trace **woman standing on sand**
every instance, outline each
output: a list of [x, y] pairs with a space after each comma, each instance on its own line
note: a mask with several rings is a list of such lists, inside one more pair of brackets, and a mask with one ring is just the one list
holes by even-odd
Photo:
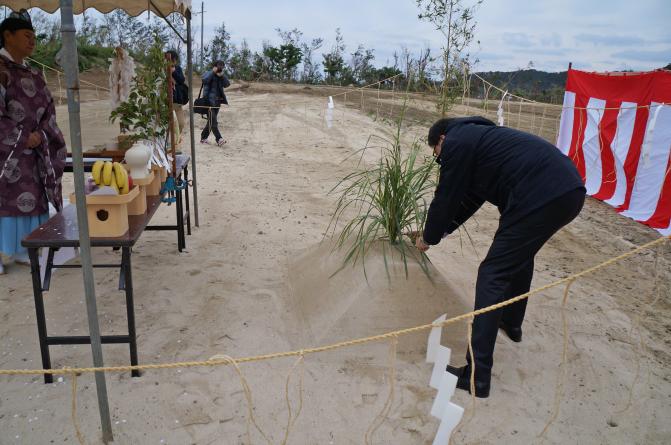
[[183, 105], [188, 104], [189, 98], [189, 91], [183, 71], [180, 65], [179, 56], [176, 50], [169, 50], [165, 53], [169, 55], [172, 65], [171, 69], [174, 86], [173, 93], [173, 107], [179, 128], [179, 142], [181, 142], [183, 133], [185, 128], [185, 115]]
[[[24, 59], [32, 55], [35, 48], [35, 34], [28, 13], [24, 9], [19, 13], [13, 13], [0, 24], [0, 253], [10, 257], [17, 263], [28, 264], [27, 250], [19, 244], [24, 237], [49, 218], [49, 202], [59, 211], [62, 207], [61, 181], [66, 157], [66, 146], [61, 132], [56, 123], [54, 102], [44, 80], [38, 71], [25, 65]], [[0, 260], [0, 274], [5, 272]]]

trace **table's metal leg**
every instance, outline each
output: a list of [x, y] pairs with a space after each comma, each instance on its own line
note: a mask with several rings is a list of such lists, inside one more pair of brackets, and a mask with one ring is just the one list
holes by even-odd
[[178, 245], [178, 250], [181, 252], [185, 247], [184, 223], [183, 216], [183, 207], [182, 194], [181, 190], [176, 190], [175, 193], [176, 201], [177, 223]]
[[[135, 320], [133, 294], [133, 288], [131, 266], [131, 247], [122, 247], [122, 265], [125, 284], [126, 303], [128, 326], [129, 337], [130, 357], [131, 365], [138, 365]], [[141, 373], [137, 370], [132, 370], [132, 377], [139, 377]]]
[[187, 218], [186, 217], [187, 227], [187, 234], [191, 236], [191, 220], [190, 215], [191, 215], [189, 195], [188, 174], [188, 166], [184, 166], [184, 180], [186, 185], [184, 191], [185, 189], [185, 198]]
[[[38, 333], [43, 369], [51, 369], [49, 349], [47, 342], [47, 330], [44, 306], [39, 260], [38, 248], [29, 248], [28, 252], [30, 260], [33, 289], [35, 304]], [[44, 378], [45, 383], [53, 383], [53, 375], [45, 373]]]

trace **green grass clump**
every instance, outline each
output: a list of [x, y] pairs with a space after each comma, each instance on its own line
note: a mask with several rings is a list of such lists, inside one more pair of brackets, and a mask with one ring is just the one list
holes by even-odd
[[[361, 259], [365, 274], [365, 256], [374, 243], [381, 242], [386, 271], [389, 276], [387, 256], [393, 249], [399, 253], [407, 278], [409, 258], [417, 260], [428, 277], [428, 257], [414, 248], [414, 234], [423, 229], [428, 207], [427, 197], [431, 194], [436, 184], [435, 165], [432, 158], [421, 153], [426, 149], [419, 140], [415, 140], [405, 151], [401, 141], [403, 112], [393, 132], [385, 137], [370, 136], [365, 147], [358, 152], [361, 156], [356, 171], [342, 178], [329, 193], [339, 195], [328, 231], [334, 235], [340, 221], [351, 216], [354, 208], [354, 217], [346, 222], [335, 244], [337, 248], [346, 247], [343, 265], [336, 273], [350, 263], [354, 265]], [[382, 141], [380, 159], [374, 166], [364, 166], [361, 162], [365, 151], [373, 148], [371, 141]]]

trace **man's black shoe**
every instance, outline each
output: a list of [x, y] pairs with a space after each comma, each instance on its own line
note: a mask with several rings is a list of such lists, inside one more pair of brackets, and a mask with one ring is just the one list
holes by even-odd
[[[458, 377], [457, 383], [456, 387], [470, 393], [470, 369], [468, 365], [458, 368], [447, 365], [446, 371]], [[479, 381], [476, 377], [474, 382], [475, 390], [475, 396], [479, 398], [486, 398], [489, 396], [490, 388], [490, 382]]]
[[502, 329], [513, 342], [521, 342], [522, 338], [522, 331], [521, 327], [512, 327], [508, 325], [502, 321], [499, 322], [499, 328]]

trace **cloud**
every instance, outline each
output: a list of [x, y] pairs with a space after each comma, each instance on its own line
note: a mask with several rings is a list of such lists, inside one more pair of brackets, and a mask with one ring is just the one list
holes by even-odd
[[561, 36], [557, 33], [555, 32], [550, 35], [546, 35], [540, 38], [540, 41], [543, 46], [547, 46], [560, 47], [562, 43], [562, 41]]
[[530, 35], [523, 33], [504, 33], [502, 37], [504, 44], [512, 46], [521, 47], [530, 47], [535, 45]]
[[[671, 51], [661, 51], [668, 49], [671, 41], [669, 0], [563, 0], [539, 0], [531, 2], [485, 1], [475, 12], [476, 27], [475, 40], [469, 47], [472, 60], [479, 58], [478, 70], [515, 70], [533, 60], [537, 69], [564, 70], [570, 60], [577, 67], [592, 70], [614, 70], [625, 64], [635, 70], [653, 69], [671, 63]], [[255, 8], [230, 8], [220, 1], [208, 2], [205, 24], [206, 40], [211, 38], [214, 27], [225, 21], [237, 44], [245, 37], [254, 51], [259, 51], [264, 39], [276, 44], [279, 40], [274, 28], [290, 29], [297, 27], [303, 31], [305, 40], [319, 36], [325, 39], [324, 46], [314, 56], [317, 60], [334, 45], [335, 27], [340, 27], [345, 37], [347, 60], [360, 42], [375, 52], [375, 65], [380, 66], [393, 62], [393, 53], [405, 45], [415, 56], [428, 43], [434, 56], [438, 56], [445, 39], [431, 23], [417, 20], [418, 9], [415, 1], [392, 2], [381, 0], [363, 2], [359, 0], [342, 0], [338, 2], [323, 0], [294, 0], [290, 6], [275, 0], [258, 0], [253, 2]], [[199, 28], [199, 18], [192, 24]]]
[[578, 44], [585, 43], [590, 43], [596, 46], [609, 46], [614, 47], [631, 46], [642, 45], [646, 44], [646, 40], [635, 36], [611, 35], [602, 35], [582, 33], [575, 36], [575, 39]]
[[473, 55], [482, 61], [490, 61], [507, 60], [511, 58], [510, 54], [497, 53], [489, 52], [479, 52]]
[[612, 54], [612, 58], [617, 58], [645, 62], [656, 62], [666, 64], [671, 62], [671, 48], [665, 49], [667, 50], [653, 51], [627, 50], [618, 52]]
[[524, 51], [517, 51], [517, 55], [524, 55], [525, 53], [543, 56], [566, 56], [570, 53], [567, 49], [551, 48], [543, 48], [539, 47], [537, 48], [530, 48]]

